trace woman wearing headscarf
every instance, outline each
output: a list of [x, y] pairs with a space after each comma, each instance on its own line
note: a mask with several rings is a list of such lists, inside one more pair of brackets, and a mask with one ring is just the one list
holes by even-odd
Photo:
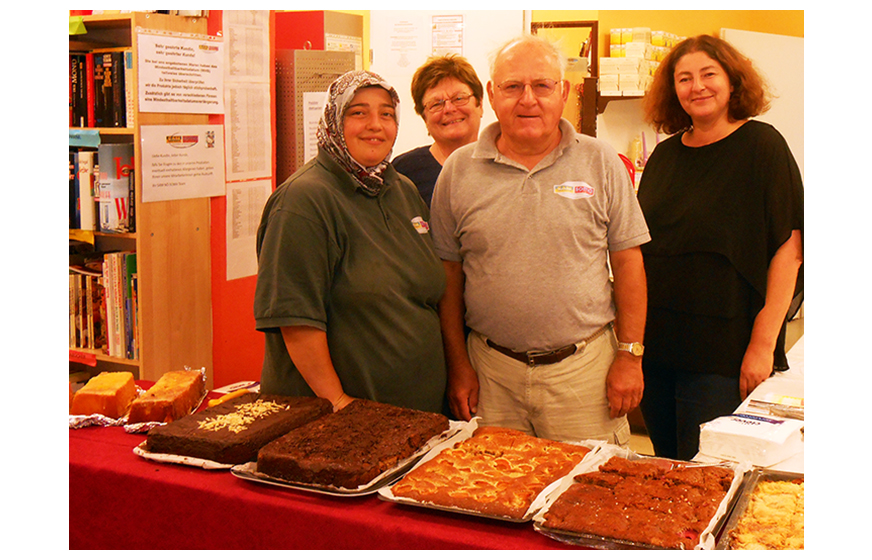
[[260, 391], [270, 394], [326, 397], [338, 411], [356, 397], [432, 412], [441, 412], [446, 380], [437, 305], [445, 286], [444, 270], [432, 247], [429, 231], [429, 211], [411, 181], [397, 173], [388, 162], [398, 131], [398, 97], [396, 91], [377, 74], [357, 70], [341, 76], [328, 89], [326, 105], [318, 130], [318, 154], [275, 190], [266, 203], [257, 235], [258, 273], [254, 309], [257, 329], [265, 333], [265, 352]]
[[716, 37], [700, 35], [676, 45], [659, 67], [645, 101], [647, 118], [659, 131], [674, 135], [656, 146], [642, 175], [638, 195], [653, 240], [642, 247], [648, 286], [648, 305], [643, 366], [645, 389], [640, 406], [656, 455], [689, 460], [697, 453], [701, 423], [732, 413], [753, 390], [771, 374], [788, 368], [785, 350], [786, 321], [793, 313], [802, 296], [803, 187], [799, 169], [784, 138], [769, 124], [752, 119], [768, 110], [769, 96], [763, 80], [750, 61], [728, 43]]

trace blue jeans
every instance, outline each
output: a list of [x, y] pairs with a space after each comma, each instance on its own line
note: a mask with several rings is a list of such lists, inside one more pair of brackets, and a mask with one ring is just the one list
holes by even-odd
[[648, 433], [657, 456], [689, 461], [699, 452], [700, 425], [715, 418], [732, 414], [741, 403], [738, 377], [726, 377], [721, 375], [682, 371], [644, 361], [643, 365], [645, 386], [640, 407]]

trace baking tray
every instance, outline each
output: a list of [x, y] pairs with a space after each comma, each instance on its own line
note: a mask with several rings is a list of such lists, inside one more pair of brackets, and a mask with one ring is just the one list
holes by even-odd
[[[441, 505], [394, 495], [391, 488], [392, 484], [378, 490], [379, 498], [386, 501], [429, 509], [515, 523], [528, 523], [543, 506], [547, 497], [559, 485], [563, 477], [546, 486], [533, 501], [524, 516], [520, 518], [490, 514], [464, 508]], [[433, 448], [410, 472], [436, 457], [444, 449], [452, 447], [458, 443], [472, 436], [477, 428], [477, 418], [473, 418], [465, 428], [456, 438], [449, 442], [445, 442]], [[593, 456], [602, 442], [585, 441], [577, 444], [591, 449], [578, 465], [584, 464], [589, 458]]]
[[733, 482], [720, 504], [708, 527], [701, 534], [695, 549], [711, 549], [715, 548], [716, 536], [720, 533], [728, 514], [732, 509], [747, 480], [747, 473], [753, 468], [747, 463], [738, 464], [726, 462], [712, 463], [694, 463], [656, 457], [644, 456], [623, 448], [610, 444], [603, 444], [597, 451], [597, 455], [590, 461], [584, 461], [575, 469], [562, 479], [559, 486], [548, 495], [544, 507], [533, 516], [534, 530], [557, 541], [569, 544], [604, 550], [672, 550], [642, 542], [632, 541], [591, 534], [574, 532], [544, 527], [545, 514], [552, 503], [567, 489], [574, 484], [573, 478], [579, 474], [597, 471], [599, 467], [613, 457], [617, 456], [636, 461], [665, 462], [673, 465], [680, 464], [692, 466], [720, 466], [732, 469], [734, 473]]
[[464, 430], [466, 422], [450, 421], [449, 427], [446, 431], [430, 440], [416, 452], [393, 467], [383, 472], [368, 483], [357, 488], [350, 489], [333, 486], [312, 484], [288, 481], [283, 479], [272, 477], [258, 471], [256, 461], [232, 466], [230, 470], [233, 475], [241, 479], [257, 483], [278, 487], [334, 496], [349, 497], [370, 495], [376, 492], [381, 488], [396, 481], [417, 464], [419, 460], [435, 447], [447, 442], [453, 441], [456, 436]]
[[805, 474], [757, 468], [748, 473], [748, 480], [724, 524], [717, 542], [716, 550], [730, 550], [732, 543], [731, 532], [736, 526], [749, 505], [753, 493], [760, 481], [791, 481], [804, 479]]

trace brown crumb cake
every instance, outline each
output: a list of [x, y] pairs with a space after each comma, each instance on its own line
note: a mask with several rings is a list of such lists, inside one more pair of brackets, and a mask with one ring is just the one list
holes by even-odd
[[589, 535], [671, 549], [692, 549], [699, 541], [699, 537], [711, 521], [732, 483], [734, 471], [720, 466], [701, 466], [645, 460], [634, 461], [614, 456], [600, 467], [599, 471], [577, 475], [572, 486], [559, 496], [544, 515], [543, 527], [584, 535]]
[[257, 469], [261, 474], [295, 483], [328, 487], [355, 489], [367, 484], [379, 475], [412, 455], [432, 438], [444, 432], [449, 426], [448, 418], [440, 414], [414, 410], [357, 398], [342, 410], [322, 417], [285, 435], [262, 448], [258, 454]]

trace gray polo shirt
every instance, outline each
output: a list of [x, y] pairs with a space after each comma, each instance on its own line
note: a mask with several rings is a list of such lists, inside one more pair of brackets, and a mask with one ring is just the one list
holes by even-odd
[[569, 121], [561, 120], [562, 140], [558, 147], [531, 171], [499, 153], [495, 143], [500, 130], [497, 122], [485, 128], [477, 142], [459, 149], [448, 158], [436, 184], [431, 209], [431, 228], [437, 254], [445, 261], [463, 261], [467, 325], [497, 343], [518, 351], [555, 349], [584, 339], [615, 318], [607, 252], [632, 248], [651, 240], [627, 170], [614, 150], [600, 140], [576, 133]]

